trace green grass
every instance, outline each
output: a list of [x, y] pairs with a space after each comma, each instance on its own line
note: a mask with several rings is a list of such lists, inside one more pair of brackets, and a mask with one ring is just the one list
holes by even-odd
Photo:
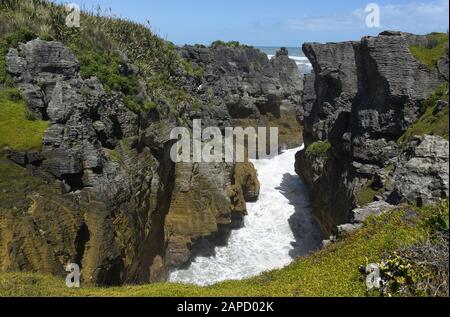
[[326, 158], [327, 156], [327, 151], [331, 148], [331, 144], [329, 142], [324, 141], [320, 141], [310, 144], [306, 150], [307, 155], [318, 158]]
[[416, 135], [424, 135], [424, 134], [441, 136], [449, 140], [449, 108], [448, 106], [438, 113], [433, 114], [436, 104], [438, 100], [449, 101], [449, 85], [447, 81], [434, 91], [429, 98], [424, 102], [423, 106], [424, 114], [412, 125], [408, 129], [399, 139], [398, 143], [403, 145], [412, 139]]
[[14, 89], [2, 89], [0, 92], [0, 153], [6, 146], [16, 151], [39, 150], [41, 147], [43, 134], [47, 129], [49, 125], [48, 122], [34, 119], [30, 115], [24, 102], [20, 97], [20, 92]]
[[378, 195], [382, 195], [385, 190], [384, 188], [376, 189], [373, 188], [373, 183], [372, 181], [368, 181], [362, 188], [359, 193], [357, 197], [357, 201], [360, 206], [363, 206], [370, 203], [374, 201], [374, 198]]
[[310, 255], [299, 259], [285, 268], [264, 273], [256, 277], [240, 281], [229, 281], [206, 287], [168, 283], [163, 283], [148, 285], [104, 288], [89, 286], [83, 286], [79, 289], [67, 289], [62, 278], [26, 273], [6, 273], [0, 274], [0, 296], [179, 296], [183, 297], [192, 296], [208, 296], [212, 297], [231, 296], [239, 297], [254, 296], [367, 296], [365, 283], [358, 269], [360, 265], [378, 262], [387, 254], [391, 254], [397, 249], [423, 242], [431, 233], [433, 229], [429, 223], [433, 216], [445, 210], [448, 219], [448, 202], [425, 208], [415, 208], [409, 207], [389, 212], [381, 216], [369, 218], [362, 229], [344, 238], [340, 241]]
[[449, 41], [448, 33], [432, 33], [427, 36], [429, 44], [425, 47], [421, 46], [411, 46], [410, 50], [413, 56], [422, 63], [431, 69], [436, 68], [436, 63], [444, 56], [445, 48]]

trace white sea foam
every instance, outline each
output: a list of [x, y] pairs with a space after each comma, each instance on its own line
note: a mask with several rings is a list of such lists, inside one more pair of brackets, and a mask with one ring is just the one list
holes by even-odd
[[[307, 57], [297, 56], [290, 56], [288, 57], [294, 60], [299, 63], [309, 63], [309, 61]], [[268, 55], [269, 60], [270, 59], [274, 57], [276, 55]]]
[[232, 231], [226, 247], [215, 247], [215, 256], [209, 257], [197, 257], [192, 263], [188, 269], [175, 271], [170, 274], [169, 280], [173, 282], [191, 283], [201, 285], [207, 285], [228, 279], [241, 279], [259, 274], [264, 271], [283, 267], [289, 264], [294, 257], [306, 254], [320, 245], [321, 238], [319, 228], [312, 218], [309, 198], [306, 186], [295, 173], [294, 167], [295, 155], [300, 148], [288, 150], [273, 159], [253, 161], [261, 184], [260, 196], [258, 202], [247, 204], [248, 214], [245, 218], [245, 226], [238, 230]]
[[[301, 72], [301, 73], [306, 74], [311, 72], [313, 68], [307, 57], [299, 56], [291, 56], [290, 54], [289, 58], [293, 59], [295, 61]], [[271, 59], [276, 55], [267, 55], [269, 59]]]

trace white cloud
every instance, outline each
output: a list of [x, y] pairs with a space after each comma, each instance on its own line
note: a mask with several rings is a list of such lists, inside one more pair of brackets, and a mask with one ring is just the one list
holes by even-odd
[[[413, 2], [406, 4], [396, 4], [380, 6], [381, 21], [380, 30], [390, 29], [420, 33], [424, 33], [434, 31], [440, 31], [448, 29], [449, 21], [449, 0], [434, 0], [436, 1], [418, 2]], [[366, 15], [365, 8], [359, 8], [350, 13], [341, 15], [319, 16], [312, 16], [286, 21], [283, 28], [290, 30], [305, 31], [333, 31], [362, 30], [366, 28], [365, 21]]]

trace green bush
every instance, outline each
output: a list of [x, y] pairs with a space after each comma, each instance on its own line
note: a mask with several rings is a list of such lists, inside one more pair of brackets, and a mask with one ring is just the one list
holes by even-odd
[[158, 107], [156, 103], [152, 101], [148, 102], [144, 105], [143, 109], [144, 108], [146, 110], [156, 110]]
[[329, 142], [325, 141], [320, 141], [310, 144], [306, 150], [307, 155], [317, 158], [327, 158], [327, 153], [330, 148], [331, 148], [331, 144]]
[[186, 60], [182, 60], [182, 64], [184, 68], [185, 73], [192, 77], [193, 77], [200, 80], [204, 75], [205, 71], [203, 68], [197, 65], [193, 65], [187, 61]]

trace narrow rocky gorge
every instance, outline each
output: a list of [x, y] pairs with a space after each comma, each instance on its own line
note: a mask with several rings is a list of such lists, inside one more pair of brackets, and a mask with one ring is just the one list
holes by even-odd
[[[250, 47], [181, 48], [180, 53], [188, 62], [205, 69], [200, 82], [185, 80], [183, 85], [209, 107], [195, 110], [191, 105], [180, 106], [175, 113], [163, 104], [158, 111], [152, 108], [144, 115], [133, 112], [124, 103], [120, 95], [106, 90], [101, 81], [94, 77], [83, 79], [80, 75], [80, 63], [69, 48], [59, 42], [36, 39], [9, 49], [6, 58], [7, 71], [19, 89], [31, 113], [41, 120], [48, 121], [49, 127], [43, 137], [41, 150], [19, 151], [7, 148], [5, 166], [13, 162], [28, 183], [21, 187], [8, 189], [8, 195], [21, 198], [1, 202], [0, 267], [1, 271], [30, 271], [65, 276], [65, 264], [73, 262], [81, 265], [83, 282], [104, 285], [165, 281], [168, 270], [187, 264], [191, 258], [191, 251], [197, 241], [224, 235], [246, 214], [246, 201], [255, 201], [259, 193], [259, 184], [252, 163], [227, 164], [173, 163], [168, 155], [174, 141], [169, 139], [171, 128], [178, 126], [188, 126], [193, 119], [202, 119], [204, 125], [224, 127], [236, 125], [243, 120], [250, 126], [263, 122], [275, 122], [289, 131], [292, 126], [295, 139], [286, 136], [286, 142], [300, 142], [301, 132], [292, 115], [301, 92], [298, 68], [283, 50], [270, 62], [262, 52]], [[125, 76], [139, 76], [140, 70], [122, 54], [121, 73]], [[148, 99], [148, 91], [142, 87], [136, 98]]]
[[[81, 266], [83, 283], [94, 285], [144, 284], [167, 280], [169, 273], [188, 266], [197, 255], [198, 246], [224, 244], [234, 229], [241, 227], [248, 212], [246, 203], [257, 209], [261, 185], [253, 163], [174, 163], [170, 158], [170, 131], [177, 126], [192, 129], [192, 121], [199, 118], [205, 127], [278, 127], [280, 149], [297, 148], [304, 142], [306, 148], [296, 154], [295, 169], [309, 187], [313, 212], [328, 243], [360, 227], [369, 215], [379, 214], [401, 204], [426, 205], [448, 197], [448, 120], [443, 133], [416, 133], [410, 129], [428, 113], [438, 116], [448, 114], [448, 52], [431, 67], [417, 60], [411, 52], [412, 46], [431, 47], [435, 44], [428, 37], [389, 31], [359, 41], [327, 44], [305, 43], [302, 49], [314, 68], [313, 73], [302, 76], [286, 49], [280, 49], [272, 59], [254, 47], [217, 41], [208, 47], [202, 45], [177, 47], [156, 37], [146, 28], [127, 21], [90, 17], [92, 25], [102, 31], [103, 40], [87, 31], [61, 33], [58, 41], [24, 32], [26, 40], [2, 42], [5, 57], [0, 66], [2, 103], [24, 102], [26, 121], [45, 124], [45, 131], [39, 145], [26, 149], [7, 147], [0, 149], [0, 272], [35, 272], [65, 277], [65, 265], [71, 261]], [[304, 198], [302, 214], [309, 219], [303, 231], [315, 233], [301, 240], [310, 242], [294, 246], [294, 257], [287, 248], [280, 252], [283, 258], [275, 267], [284, 265], [297, 255], [305, 255], [317, 246], [319, 231], [310, 219], [309, 199]], [[295, 218], [295, 190], [284, 194], [280, 188], [270, 188], [268, 199], [284, 199], [286, 213]], [[283, 166], [287, 180], [260, 161], [268, 180], [276, 187], [283, 181], [298, 181], [291, 173], [292, 167]], [[284, 224], [283, 242], [299, 238]], [[440, 88], [447, 96], [444, 100], [429, 97]], [[94, 38], [95, 45], [84, 47], [84, 40]], [[299, 196], [309, 192], [303, 186]], [[230, 259], [242, 256], [238, 253], [231, 254]], [[129, 41], [127, 34], [136, 36]], [[120, 48], [128, 50], [129, 57]]]

